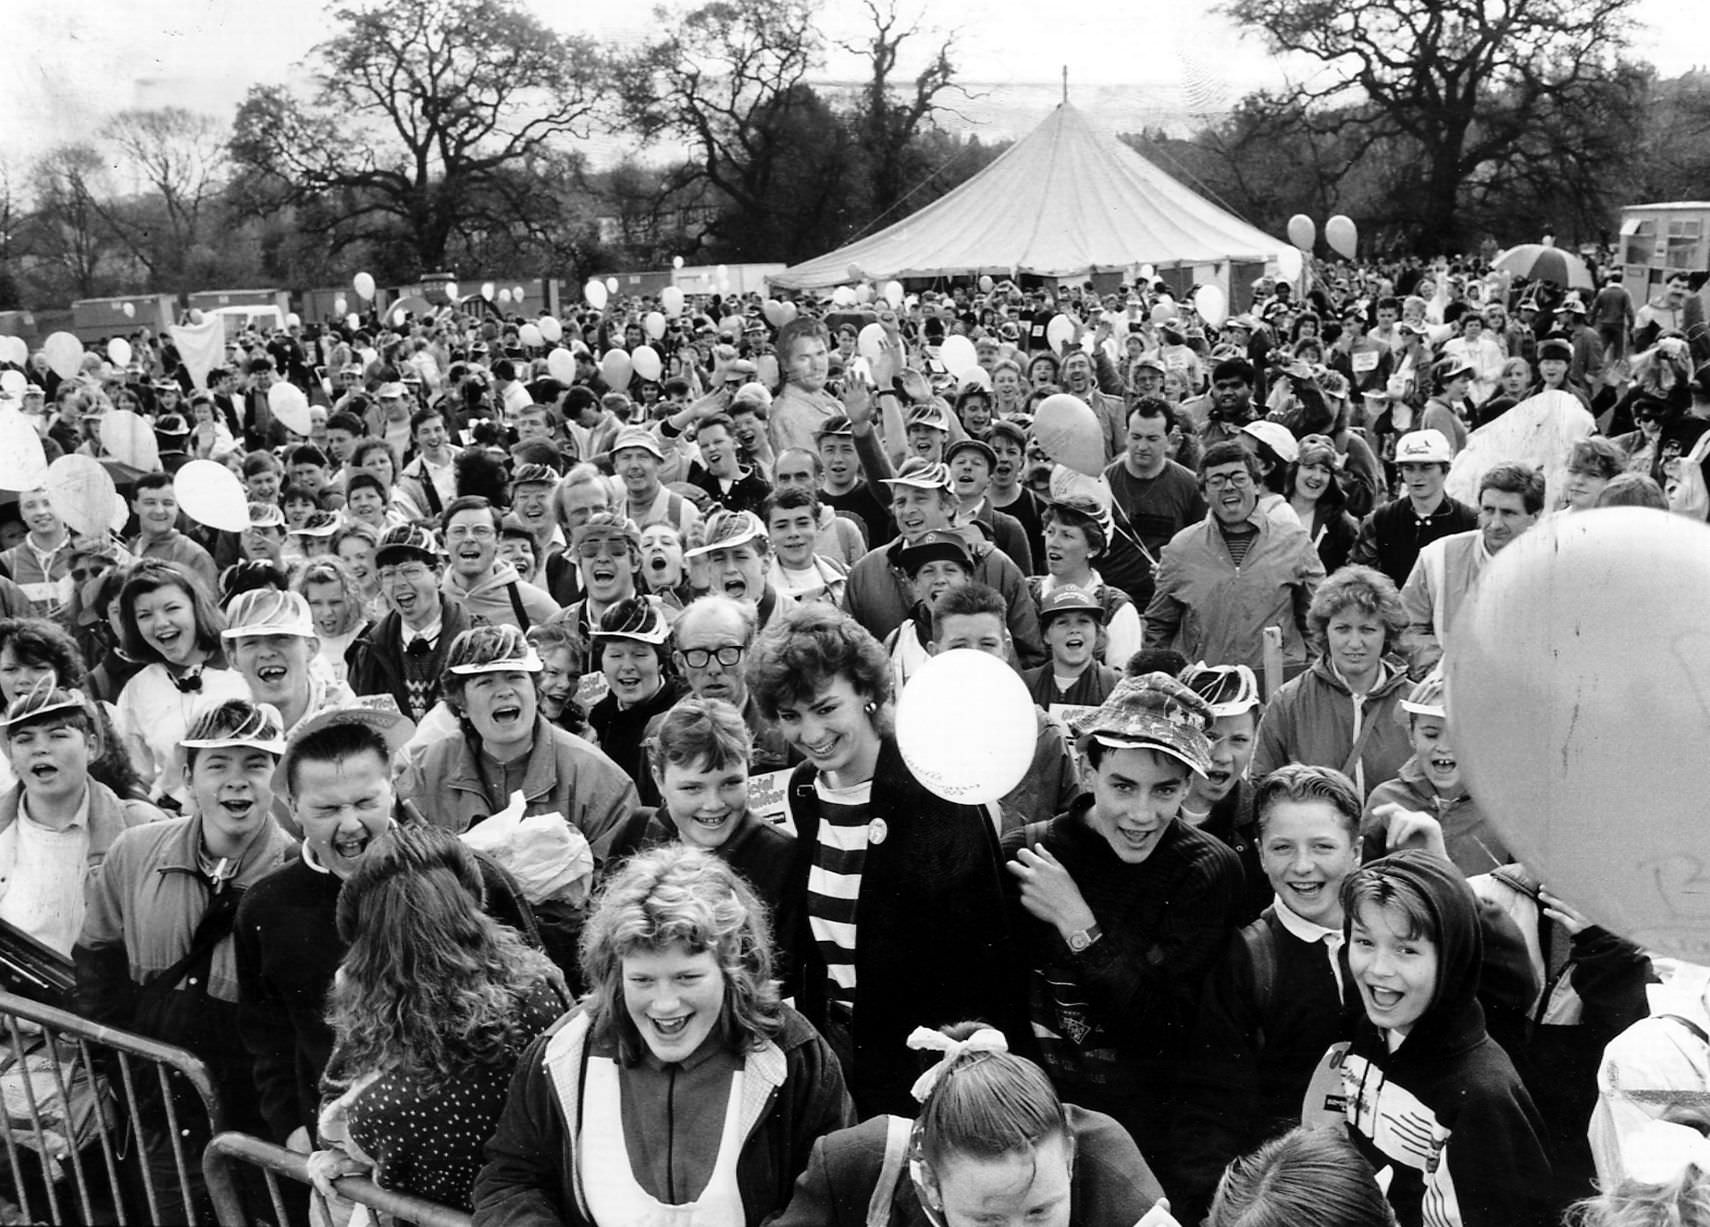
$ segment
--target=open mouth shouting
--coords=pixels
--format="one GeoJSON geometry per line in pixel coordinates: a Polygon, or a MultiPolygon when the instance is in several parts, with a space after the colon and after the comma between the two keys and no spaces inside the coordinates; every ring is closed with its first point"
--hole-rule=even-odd
{"type": "Polygon", "coordinates": [[[268,664],[257,669],[256,676],[259,683],[268,690],[275,690],[282,686],[288,677],[288,669],[283,664],[268,664]]]}
{"type": "Polygon", "coordinates": [[[520,726],[523,714],[523,707],[517,703],[503,703],[493,707],[490,712],[490,718],[494,725],[501,729],[514,730],[520,726]]]}
{"type": "MultiPolygon", "coordinates": [[[[726,596],[738,601],[750,599],[749,586],[746,578],[739,573],[733,573],[726,576],[722,582],[722,590],[726,596]]],[[[754,599],[758,599],[757,593],[754,599]]]]}
{"type": "Polygon", "coordinates": [[[331,851],[343,861],[355,861],[361,858],[372,840],[372,836],[366,827],[359,825],[352,831],[341,830],[335,834],[330,843],[331,851]]]}

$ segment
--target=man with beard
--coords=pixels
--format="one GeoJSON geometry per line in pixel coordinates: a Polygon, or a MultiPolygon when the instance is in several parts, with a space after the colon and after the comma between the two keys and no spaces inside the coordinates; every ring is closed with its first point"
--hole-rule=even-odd
{"type": "Polygon", "coordinates": [[[496,625],[512,625],[525,632],[530,626],[548,620],[559,612],[559,607],[545,592],[524,580],[512,565],[498,558],[498,542],[503,515],[483,496],[461,496],[446,507],[442,520],[445,545],[450,561],[440,586],[447,597],[462,603],[469,616],[496,625]]]}
{"type": "Polygon", "coordinates": [[[358,695],[389,694],[412,720],[419,722],[439,700],[445,656],[451,642],[472,623],[463,606],[440,592],[441,557],[431,531],[413,525],[393,529],[382,538],[374,555],[377,580],[389,611],[360,634],[347,653],[349,687],[358,695]]]}

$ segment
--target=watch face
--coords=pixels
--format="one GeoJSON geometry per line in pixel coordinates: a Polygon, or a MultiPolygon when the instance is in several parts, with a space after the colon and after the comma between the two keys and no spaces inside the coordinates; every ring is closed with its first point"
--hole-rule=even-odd
{"type": "Polygon", "coordinates": [[[1068,944],[1072,952],[1078,953],[1083,951],[1091,944],[1087,934],[1083,931],[1071,935],[1068,944]]]}

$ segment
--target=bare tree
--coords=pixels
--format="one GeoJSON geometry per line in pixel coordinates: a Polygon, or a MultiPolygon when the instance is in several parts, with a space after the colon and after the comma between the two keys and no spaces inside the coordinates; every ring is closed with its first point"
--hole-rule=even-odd
{"type": "Polygon", "coordinates": [[[24,229],[27,248],[49,275],[49,280],[65,286],[75,297],[92,297],[99,293],[102,276],[118,245],[100,205],[104,161],[89,144],[67,144],[51,150],[35,164],[29,177],[34,208],[24,229]]]}
{"type": "Polygon", "coordinates": [[[194,253],[206,240],[231,171],[227,135],[221,126],[210,118],[175,107],[155,110],[130,110],[118,113],[102,130],[105,139],[118,155],[115,170],[120,180],[117,200],[97,203],[111,227],[160,288],[176,289],[189,271],[194,253]]]}

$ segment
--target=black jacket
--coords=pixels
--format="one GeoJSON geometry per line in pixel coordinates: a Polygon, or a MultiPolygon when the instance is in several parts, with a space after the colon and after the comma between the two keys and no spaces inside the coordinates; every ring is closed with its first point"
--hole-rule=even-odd
{"type": "MultiPolygon", "coordinates": [[[[871,818],[885,823],[885,837],[868,848],[857,907],[856,972],[858,986],[852,1028],[853,1062],[844,1072],[861,1117],[887,1111],[912,1116],[918,1109],[909,1091],[919,1072],[905,1039],[917,1025],[932,1028],[975,1018],[1002,1029],[1015,1045],[1025,1036],[1022,988],[1004,896],[1004,877],[995,826],[985,809],[948,802],[927,791],[910,773],[893,738],[882,744],[872,785],[871,818]]],[[[798,872],[805,887],[818,837],[821,807],[814,787],[816,767],[803,762],[792,776],[788,805],[803,847],[798,872]]],[[[826,965],[809,932],[798,935],[802,967],[797,1003],[809,1020],[823,1029],[827,1018],[826,965]]]]}
{"type": "Polygon", "coordinates": [[[1391,578],[1398,588],[1405,585],[1420,552],[1427,544],[1442,537],[1473,530],[1478,526],[1476,510],[1444,493],[1440,503],[1430,516],[1422,519],[1413,511],[1410,499],[1405,495],[1382,505],[1364,518],[1348,562],[1374,567],[1391,578]]]}
{"type": "MultiPolygon", "coordinates": [[[[366,627],[352,642],[346,652],[348,683],[356,695],[391,694],[406,715],[412,712],[403,666],[402,617],[394,611],[366,627]]],[[[452,641],[475,622],[460,604],[441,595],[442,629],[431,653],[432,661],[429,676],[437,679],[441,675],[452,641]]],[[[436,679],[432,685],[428,707],[439,697],[439,685],[436,679]]]]}

